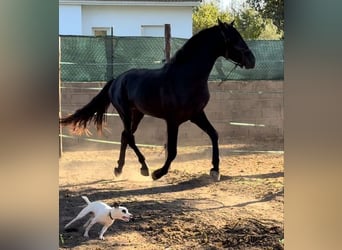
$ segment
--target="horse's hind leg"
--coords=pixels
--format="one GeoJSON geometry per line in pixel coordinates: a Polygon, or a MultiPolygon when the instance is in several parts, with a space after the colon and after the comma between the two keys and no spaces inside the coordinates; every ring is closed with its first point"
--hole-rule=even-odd
{"type": "Polygon", "coordinates": [[[142,166],[141,169],[141,174],[145,176],[149,176],[149,170],[144,157],[140,151],[137,147],[135,143],[135,139],[133,134],[134,134],[137,129],[138,126],[144,115],[144,114],[138,111],[133,111],[131,114],[131,119],[123,119],[125,128],[121,136],[121,143],[120,156],[118,162],[118,167],[114,169],[114,172],[116,176],[120,175],[122,171],[123,166],[125,162],[125,154],[127,147],[127,143],[133,149],[137,156],[142,166]]]}
{"type": "Polygon", "coordinates": [[[218,135],[215,129],[211,124],[207,118],[203,110],[201,113],[194,117],[191,121],[208,134],[212,142],[212,161],[213,167],[210,171],[210,174],[215,181],[219,181],[220,180],[219,167],[219,156],[218,139],[218,135]]]}
{"type": "Polygon", "coordinates": [[[178,125],[167,123],[167,140],[166,151],[167,155],[166,160],[163,167],[154,171],[152,175],[153,180],[156,180],[167,174],[172,161],[174,160],[177,154],[177,145],[178,129],[178,125]]]}
{"type": "Polygon", "coordinates": [[[127,146],[127,139],[123,131],[121,135],[121,141],[120,154],[118,162],[118,167],[114,169],[114,172],[115,176],[119,176],[122,172],[123,167],[125,163],[125,157],[127,146]]]}

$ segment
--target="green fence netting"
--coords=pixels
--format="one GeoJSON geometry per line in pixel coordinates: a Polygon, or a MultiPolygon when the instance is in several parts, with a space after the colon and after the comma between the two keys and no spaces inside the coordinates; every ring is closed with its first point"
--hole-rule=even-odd
{"type": "MultiPolygon", "coordinates": [[[[159,68],[163,65],[164,55],[164,37],[104,37],[82,36],[61,36],[61,80],[65,82],[77,82],[106,81],[132,68],[159,68]]],[[[255,55],[256,59],[256,64],[255,68],[249,70],[237,68],[229,74],[228,80],[284,80],[283,41],[265,40],[255,40],[246,42],[255,55]]],[[[216,62],[209,77],[210,80],[225,80],[228,74],[234,66],[231,62],[227,61],[221,56],[216,62]]],[[[186,42],[186,39],[176,38],[171,38],[171,56],[186,42]]]]}

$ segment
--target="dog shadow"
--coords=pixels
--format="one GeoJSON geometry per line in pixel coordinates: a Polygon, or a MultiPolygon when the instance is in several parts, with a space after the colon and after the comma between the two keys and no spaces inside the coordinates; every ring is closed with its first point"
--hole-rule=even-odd
{"type": "MultiPolygon", "coordinates": [[[[149,200],[125,202],[125,205],[134,216],[134,220],[129,222],[115,221],[105,234],[105,243],[98,239],[98,233],[103,225],[95,224],[89,233],[90,238],[83,237],[84,230],[82,226],[87,218],[84,218],[76,222],[73,226],[76,230],[64,231],[62,226],[67,222],[63,221],[63,225],[61,225],[60,235],[63,239],[62,243],[60,239],[60,247],[68,249],[84,245],[88,245],[90,241],[98,241],[96,244],[100,246],[106,243],[106,238],[111,238],[110,245],[119,247],[123,245],[133,247],[138,247],[138,244],[134,243],[124,243],[119,240],[115,240],[116,237],[122,239],[122,235],[136,232],[146,239],[156,238],[159,234],[164,232],[167,227],[172,228],[176,220],[180,220],[184,222],[193,224],[195,229],[196,221],[191,212],[196,211],[209,211],[222,209],[230,207],[242,207],[253,203],[262,202],[272,199],[279,195],[283,195],[283,190],[270,197],[265,197],[259,200],[249,201],[230,206],[226,206],[219,202],[208,198],[203,198],[199,199],[195,198],[180,198],[172,200],[149,200]],[[197,208],[192,204],[211,204],[211,207],[201,209],[197,208]]],[[[73,211],[74,216],[80,210],[73,211]]]]}
{"type": "MultiPolygon", "coordinates": [[[[59,193],[60,229],[60,247],[71,248],[81,245],[86,244],[88,240],[98,240],[98,233],[101,229],[102,225],[98,224],[94,225],[89,233],[90,239],[83,237],[84,229],[82,225],[87,221],[88,215],[72,224],[70,229],[66,231],[64,229],[65,224],[71,220],[86,204],[80,197],[82,194],[86,194],[90,201],[112,199],[120,199],[120,197],[152,195],[156,194],[178,192],[199,188],[212,184],[214,182],[210,176],[204,174],[195,178],[164,186],[159,186],[129,190],[103,190],[89,188],[74,192],[64,187],[59,193]]],[[[170,213],[170,210],[177,211],[175,215],[173,211],[173,215],[177,216],[177,213],[184,213],[186,200],[176,199],[172,201],[164,201],[154,200],[125,202],[125,205],[134,216],[134,221],[128,223],[117,220],[107,231],[105,235],[111,234],[115,236],[116,234],[134,230],[144,233],[144,224],[148,221],[157,221],[161,214],[170,213]]],[[[221,176],[221,182],[231,180],[230,176],[221,176]]],[[[87,186],[84,182],[81,186],[87,186]]],[[[96,184],[98,184],[102,181],[97,181],[96,184]]],[[[156,225],[151,227],[158,227],[157,223],[156,225]]],[[[149,228],[145,229],[149,231],[149,228]]]]}
{"type": "MultiPolygon", "coordinates": [[[[117,219],[108,229],[104,236],[106,242],[106,238],[114,238],[114,242],[110,242],[111,245],[115,244],[122,245],[122,242],[115,242],[115,237],[126,233],[135,232],[139,233],[144,237],[149,238],[154,236],[163,229],[163,227],[172,225],[174,218],[179,218],[183,216],[188,212],[194,210],[187,205],[192,199],[176,199],[171,201],[150,200],[126,202],[124,204],[134,216],[133,220],[129,222],[124,222],[117,219]]],[[[83,237],[84,229],[82,226],[86,221],[88,217],[86,216],[72,224],[71,228],[67,230],[64,230],[64,226],[69,220],[65,220],[63,219],[65,212],[60,217],[60,239],[59,243],[60,247],[68,249],[89,244],[88,241],[100,241],[96,244],[102,245],[102,241],[98,239],[98,232],[100,232],[102,225],[96,223],[89,232],[89,238],[83,237]]],[[[71,214],[76,215],[84,204],[77,204],[82,202],[77,201],[73,206],[73,211],[69,211],[69,215],[71,214]]],[[[129,243],[132,248],[134,243],[129,243]]],[[[71,221],[72,217],[69,217],[71,221]]]]}

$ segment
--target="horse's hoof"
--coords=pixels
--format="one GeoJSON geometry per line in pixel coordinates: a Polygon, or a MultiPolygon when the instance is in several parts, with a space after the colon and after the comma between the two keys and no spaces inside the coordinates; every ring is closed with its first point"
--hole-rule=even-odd
{"type": "Polygon", "coordinates": [[[154,180],[158,180],[159,179],[164,175],[160,169],[156,170],[152,173],[152,179],[154,180]]]}
{"type": "Polygon", "coordinates": [[[211,170],[210,172],[210,176],[211,176],[213,180],[217,182],[220,181],[220,173],[219,172],[215,170],[211,170]]]}
{"type": "Polygon", "coordinates": [[[114,168],[114,174],[117,178],[118,177],[121,175],[122,172],[123,171],[118,168],[114,168]]]}
{"type": "Polygon", "coordinates": [[[149,176],[149,172],[148,168],[142,168],[140,169],[141,175],[145,176],[149,176]]]}

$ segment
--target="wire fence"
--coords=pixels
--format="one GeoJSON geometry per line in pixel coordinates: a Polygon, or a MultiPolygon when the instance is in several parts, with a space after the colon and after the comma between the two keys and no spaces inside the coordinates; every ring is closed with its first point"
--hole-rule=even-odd
{"type": "MultiPolygon", "coordinates": [[[[160,68],[163,64],[165,58],[164,47],[164,37],[113,37],[109,36],[105,37],[81,36],[61,36],[61,81],[66,82],[83,82],[106,81],[132,68],[160,68]]],[[[256,65],[254,69],[247,70],[238,68],[229,75],[229,80],[284,80],[283,40],[255,40],[246,42],[255,55],[256,59],[256,65]]],[[[221,57],[216,61],[208,80],[226,80],[227,73],[235,66],[221,57]]],[[[171,38],[171,57],[188,39],[175,38],[171,38]]]]}

